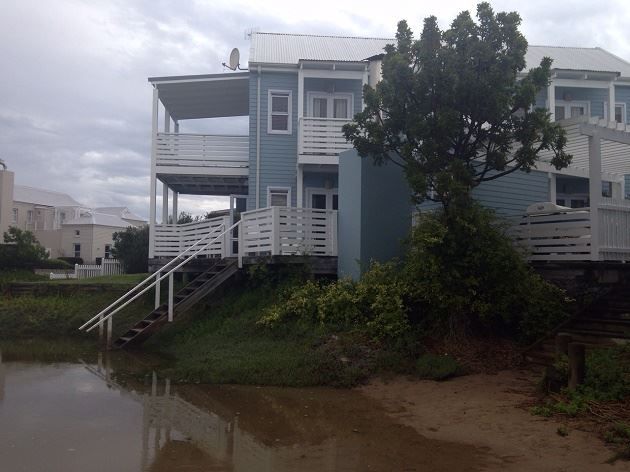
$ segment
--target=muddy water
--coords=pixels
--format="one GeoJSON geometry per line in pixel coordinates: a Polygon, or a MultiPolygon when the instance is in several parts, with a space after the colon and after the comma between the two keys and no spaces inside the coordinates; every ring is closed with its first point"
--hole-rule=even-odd
{"type": "Polygon", "coordinates": [[[251,471],[256,472],[315,471],[470,471],[483,469],[485,452],[468,446],[428,439],[390,418],[379,404],[354,391],[326,389],[291,389],[221,386],[174,385],[167,379],[149,375],[142,382],[124,372],[133,361],[123,358],[124,370],[102,356],[92,362],[47,363],[13,360],[9,362],[0,362],[0,472],[145,471],[251,471]]]}

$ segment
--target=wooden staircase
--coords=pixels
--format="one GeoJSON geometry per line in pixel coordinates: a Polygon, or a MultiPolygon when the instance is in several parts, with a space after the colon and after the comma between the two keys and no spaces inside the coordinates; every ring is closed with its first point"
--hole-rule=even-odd
{"type": "MultiPolygon", "coordinates": [[[[175,317],[189,309],[206,296],[213,292],[236,274],[239,270],[237,260],[225,258],[219,259],[208,269],[185,286],[173,296],[173,316],[175,317]]],[[[150,313],[146,317],[135,324],[112,344],[112,348],[117,349],[139,345],[149,337],[163,325],[168,322],[168,304],[164,303],[150,313]]]]}
{"type": "Polygon", "coordinates": [[[525,358],[532,363],[542,365],[551,365],[555,359],[555,350],[556,336],[562,334],[571,335],[571,340],[586,345],[587,349],[621,344],[630,342],[630,286],[626,284],[621,284],[614,287],[590,306],[559,327],[548,337],[533,345],[525,351],[525,358]]]}

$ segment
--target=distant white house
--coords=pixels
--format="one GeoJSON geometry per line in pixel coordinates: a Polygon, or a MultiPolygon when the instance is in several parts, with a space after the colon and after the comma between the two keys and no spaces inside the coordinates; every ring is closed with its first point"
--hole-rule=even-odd
{"type": "Polygon", "coordinates": [[[130,226],[140,226],[147,223],[140,216],[133,214],[127,207],[103,207],[91,209],[64,193],[26,186],[14,185],[14,173],[5,169],[0,169],[0,234],[4,233],[10,226],[33,232],[37,239],[48,251],[51,257],[80,257],[88,264],[93,263],[102,258],[110,258],[113,244],[113,234],[130,226]]]}

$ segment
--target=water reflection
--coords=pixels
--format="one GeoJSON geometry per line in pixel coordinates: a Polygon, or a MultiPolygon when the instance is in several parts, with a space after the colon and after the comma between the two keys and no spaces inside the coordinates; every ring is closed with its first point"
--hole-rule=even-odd
{"type": "MultiPolygon", "coordinates": [[[[295,389],[172,385],[169,379],[159,378],[155,373],[144,383],[113,368],[113,357],[100,353],[94,363],[54,365],[62,384],[77,396],[73,397],[64,390],[60,395],[68,395],[67,402],[72,403],[72,423],[64,424],[63,415],[54,415],[54,430],[84,429],[82,440],[74,437],[77,452],[95,458],[94,444],[118,460],[118,466],[100,469],[101,456],[87,469],[77,460],[63,462],[63,468],[45,468],[41,470],[120,470],[162,472],[171,471],[254,471],[259,472],[310,471],[400,470],[437,471],[478,470],[482,454],[474,448],[426,439],[410,428],[392,421],[379,406],[356,392],[326,389],[295,389]],[[96,425],[99,437],[92,440],[96,425]]],[[[40,390],[44,421],[59,404],[45,405],[52,399],[49,393],[60,389],[49,376],[51,367],[9,363],[8,374],[0,361],[0,399],[6,396],[5,405],[11,404],[11,412],[18,408],[19,398],[10,392],[22,393],[27,389],[13,388],[12,382],[24,382],[25,370],[41,369],[30,376],[39,379],[34,387],[40,390]]],[[[6,433],[7,422],[21,423],[19,414],[12,416],[0,402],[0,457],[5,436],[22,442],[32,432],[25,427],[23,436],[6,433]]],[[[27,461],[20,470],[36,471],[39,463],[29,466],[27,461]]],[[[20,454],[5,455],[11,460],[20,454]]],[[[51,434],[40,430],[41,435],[51,434]]]]}

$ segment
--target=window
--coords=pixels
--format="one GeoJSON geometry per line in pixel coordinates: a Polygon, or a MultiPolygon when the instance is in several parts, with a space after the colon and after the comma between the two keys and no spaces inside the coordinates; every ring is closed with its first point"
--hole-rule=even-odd
{"type": "Polygon", "coordinates": [[[602,181],[602,197],[606,197],[611,198],[612,196],[612,182],[606,181],[602,181]]]}
{"type": "Polygon", "coordinates": [[[337,210],[338,208],[338,190],[335,188],[306,188],[307,202],[307,206],[314,209],[337,210]]]}
{"type": "Polygon", "coordinates": [[[66,214],[65,212],[61,212],[60,215],[60,219],[61,223],[65,222],[66,218],[66,214]]]}
{"type": "MultiPolygon", "coordinates": [[[[626,103],[616,103],[615,108],[615,115],[614,120],[618,123],[626,123],[626,103]]],[[[608,103],[604,101],[604,119],[608,121],[608,103]]]]}
{"type": "Polygon", "coordinates": [[[352,116],[353,96],[351,93],[335,93],[313,92],[307,92],[308,105],[307,112],[308,116],[316,118],[332,118],[349,120],[352,116]]]}
{"type": "Polygon", "coordinates": [[[13,208],[12,211],[12,222],[13,224],[17,224],[18,222],[18,210],[17,208],[13,208]]]}
{"type": "Polygon", "coordinates": [[[567,101],[557,100],[555,106],[555,120],[557,121],[570,118],[573,118],[586,115],[589,116],[589,102],[567,101]]]}
{"type": "Polygon", "coordinates": [[[104,258],[106,259],[110,259],[111,257],[111,246],[110,244],[106,244],[104,248],[104,258]]]}
{"type": "Polygon", "coordinates": [[[75,237],[81,236],[80,235],[80,230],[75,230],[75,237]]]}
{"type": "Polygon", "coordinates": [[[292,134],[292,95],[291,91],[278,91],[270,90],[268,96],[268,133],[273,134],[292,134]]]}
{"type": "Polygon", "coordinates": [[[32,223],[33,221],[33,212],[32,210],[28,210],[27,213],[27,223],[32,223]]]}
{"type": "Polygon", "coordinates": [[[276,206],[280,206],[285,207],[290,206],[291,196],[290,192],[290,188],[286,187],[268,187],[267,198],[269,207],[276,206]]]}
{"type": "Polygon", "coordinates": [[[81,244],[74,243],[73,246],[74,257],[76,258],[80,258],[81,256],[81,244]]]}

